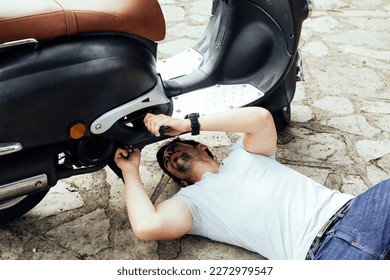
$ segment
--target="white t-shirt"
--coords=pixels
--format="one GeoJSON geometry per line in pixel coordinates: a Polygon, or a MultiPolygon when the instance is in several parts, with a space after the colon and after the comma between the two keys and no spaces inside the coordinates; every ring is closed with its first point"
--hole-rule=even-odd
{"type": "Polygon", "coordinates": [[[337,210],[354,197],[325,187],[309,178],[286,166],[279,163],[273,158],[250,153],[243,148],[242,138],[237,143],[233,145],[228,157],[221,163],[218,175],[207,171],[198,183],[181,189],[174,197],[184,202],[191,212],[193,219],[193,226],[189,234],[204,236],[213,240],[239,246],[258,253],[269,259],[304,259],[315,237],[321,228],[337,210]]]}

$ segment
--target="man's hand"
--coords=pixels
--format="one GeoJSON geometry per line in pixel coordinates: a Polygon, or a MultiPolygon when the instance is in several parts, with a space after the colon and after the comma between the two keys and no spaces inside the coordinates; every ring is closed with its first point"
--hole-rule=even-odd
{"type": "Polygon", "coordinates": [[[123,148],[118,148],[114,158],[115,162],[122,171],[125,184],[126,205],[128,214],[132,229],[136,236],[141,239],[146,241],[157,240],[168,240],[175,239],[184,235],[192,228],[192,217],[190,212],[184,203],[179,200],[171,199],[165,201],[161,203],[155,208],[144,188],[139,171],[141,157],[141,153],[139,149],[130,150],[123,148]]]}
{"type": "Polygon", "coordinates": [[[164,133],[170,136],[176,136],[181,134],[187,132],[191,131],[191,124],[190,120],[186,119],[180,119],[161,114],[160,115],[156,115],[149,113],[144,117],[144,123],[148,130],[156,136],[161,136],[159,131],[160,127],[165,126],[169,126],[170,128],[169,132],[164,133]]]}
{"type": "Polygon", "coordinates": [[[124,173],[125,171],[138,172],[140,164],[141,157],[141,153],[139,149],[130,150],[128,149],[122,148],[118,148],[115,154],[114,160],[117,165],[122,171],[124,173]]]}

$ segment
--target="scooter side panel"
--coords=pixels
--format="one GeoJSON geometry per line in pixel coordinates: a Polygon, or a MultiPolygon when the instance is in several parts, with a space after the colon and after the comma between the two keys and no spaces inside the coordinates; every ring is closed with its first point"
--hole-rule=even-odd
{"type": "Polygon", "coordinates": [[[120,36],[92,35],[90,36],[79,36],[55,40],[42,45],[38,50],[17,49],[0,53],[0,118],[1,122],[0,143],[7,142],[19,142],[26,148],[63,142],[69,140],[69,127],[76,122],[84,123],[88,127],[93,120],[107,111],[142,95],[156,84],[157,78],[155,71],[155,50],[136,39],[120,36]]]}

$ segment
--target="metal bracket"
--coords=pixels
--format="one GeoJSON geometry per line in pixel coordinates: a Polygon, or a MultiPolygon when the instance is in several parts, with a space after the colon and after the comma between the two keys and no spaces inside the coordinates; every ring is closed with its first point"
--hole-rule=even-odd
{"type": "Polygon", "coordinates": [[[91,124],[90,131],[94,134],[101,134],[109,130],[113,124],[122,118],[128,115],[141,109],[163,104],[169,103],[170,101],[166,96],[164,90],[161,79],[159,77],[157,83],[152,90],[145,94],[135,99],[104,114],[98,118],[91,124]]]}

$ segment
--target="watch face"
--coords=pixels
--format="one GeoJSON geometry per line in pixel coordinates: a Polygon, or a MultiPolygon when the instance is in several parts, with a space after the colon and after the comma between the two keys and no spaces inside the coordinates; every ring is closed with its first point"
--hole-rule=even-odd
{"type": "Polygon", "coordinates": [[[186,118],[195,117],[199,117],[199,113],[191,113],[189,114],[188,114],[184,117],[186,118]]]}

